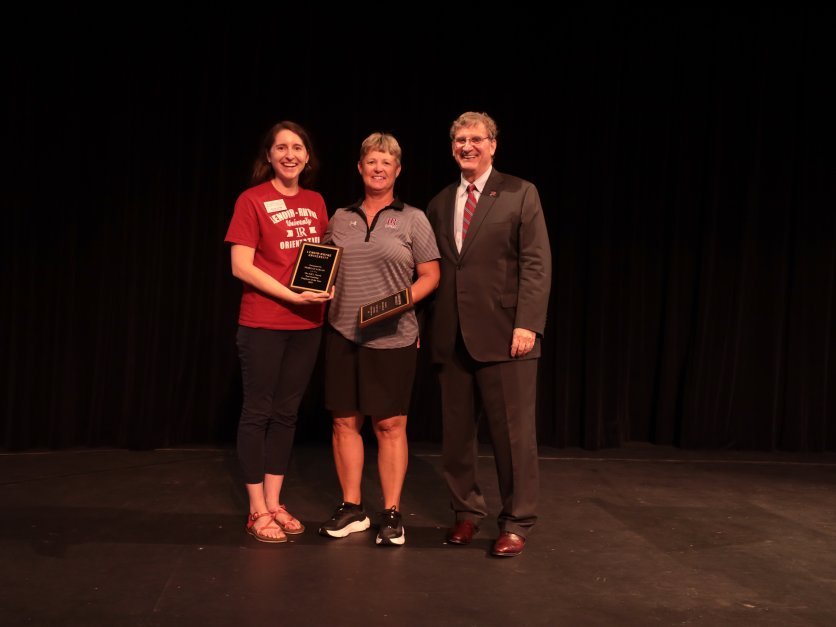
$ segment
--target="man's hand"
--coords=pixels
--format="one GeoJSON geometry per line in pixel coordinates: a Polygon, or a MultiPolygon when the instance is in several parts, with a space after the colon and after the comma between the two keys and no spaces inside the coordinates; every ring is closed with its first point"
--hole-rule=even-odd
{"type": "Polygon", "coordinates": [[[525,356],[535,347],[536,335],[533,331],[521,328],[514,328],[511,347],[511,356],[519,358],[525,356]]]}

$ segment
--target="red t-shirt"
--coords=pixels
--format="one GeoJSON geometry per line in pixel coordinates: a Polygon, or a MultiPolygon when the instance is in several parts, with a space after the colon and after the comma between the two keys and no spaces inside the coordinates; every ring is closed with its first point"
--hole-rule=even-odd
{"type": "MultiPolygon", "coordinates": [[[[328,225],[328,217],[324,201],[319,193],[301,188],[295,196],[282,195],[269,181],[244,191],[236,201],[234,213],[225,238],[226,243],[244,245],[255,249],[254,265],[285,285],[289,283],[300,244],[305,241],[319,243],[328,225]]],[[[323,325],[325,304],[293,305],[274,298],[244,282],[238,324],[249,327],[288,330],[310,329],[323,325]]]]}

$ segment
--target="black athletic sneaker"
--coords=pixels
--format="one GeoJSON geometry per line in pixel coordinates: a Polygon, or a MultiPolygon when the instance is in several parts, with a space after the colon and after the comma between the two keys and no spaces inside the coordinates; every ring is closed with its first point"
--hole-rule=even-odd
{"type": "Polygon", "coordinates": [[[405,542],[405,532],[403,526],[400,512],[394,506],[386,510],[380,514],[380,524],[376,540],[376,544],[381,545],[403,545],[405,542]]]}
{"type": "Polygon", "coordinates": [[[345,502],[343,502],[336,510],[331,519],[322,524],[319,529],[319,534],[337,538],[342,538],[352,533],[367,530],[370,526],[370,521],[361,505],[345,502]]]}

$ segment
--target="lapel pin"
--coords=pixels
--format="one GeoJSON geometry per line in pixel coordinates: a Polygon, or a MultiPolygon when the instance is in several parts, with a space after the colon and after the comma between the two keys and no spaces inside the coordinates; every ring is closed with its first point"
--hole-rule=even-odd
{"type": "Polygon", "coordinates": [[[497,192],[492,190],[492,191],[489,192],[489,196],[491,197],[495,197],[497,196],[497,192]]]}

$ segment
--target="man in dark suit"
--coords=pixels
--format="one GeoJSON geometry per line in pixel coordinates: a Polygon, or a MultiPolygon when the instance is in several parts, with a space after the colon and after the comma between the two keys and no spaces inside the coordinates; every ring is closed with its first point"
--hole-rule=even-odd
{"type": "Polygon", "coordinates": [[[539,486],[539,475],[535,417],[537,365],[541,350],[540,341],[545,325],[551,278],[551,255],[547,231],[537,188],[529,182],[499,172],[491,166],[497,145],[497,124],[485,113],[466,112],[454,121],[450,133],[453,156],[461,170],[461,179],[441,191],[428,205],[427,213],[434,230],[441,255],[441,281],[435,297],[431,329],[432,359],[439,367],[443,422],[443,467],[456,520],[446,539],[452,544],[469,544],[488,510],[477,479],[477,444],[479,405],[484,409],[492,441],[502,503],[498,519],[500,534],[491,551],[495,556],[514,556],[522,553],[527,533],[535,523],[539,486]]]}

